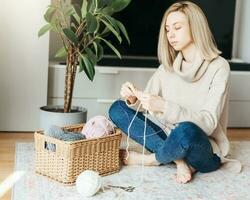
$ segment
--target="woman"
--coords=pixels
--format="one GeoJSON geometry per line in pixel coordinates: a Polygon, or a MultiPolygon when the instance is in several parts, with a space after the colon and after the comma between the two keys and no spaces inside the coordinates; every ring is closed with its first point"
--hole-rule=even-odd
{"type": "MultiPolygon", "coordinates": [[[[230,71],[228,62],[223,58],[219,56],[220,52],[216,46],[205,16],[201,9],[196,4],[186,1],[176,3],[169,7],[164,14],[160,29],[158,45],[158,57],[161,64],[147,84],[146,88],[143,92],[134,87],[132,83],[127,82],[121,86],[121,95],[126,101],[118,100],[111,105],[109,112],[109,116],[115,125],[121,129],[124,133],[128,134],[128,128],[139,104],[141,104],[141,111],[146,110],[165,127],[162,127],[147,119],[146,138],[145,148],[152,153],[145,156],[144,165],[155,165],[166,164],[174,161],[177,166],[176,181],[180,183],[188,183],[192,178],[193,171],[206,172],[210,172],[218,169],[223,161],[229,150],[229,142],[226,136],[227,121],[228,115],[228,82],[230,71]]],[[[142,112],[139,112],[132,124],[130,130],[130,137],[137,142],[143,145],[144,124],[145,118],[142,112]]],[[[130,152],[128,159],[125,151],[123,151],[123,160],[126,165],[141,164],[141,154],[134,152],[130,152]]]]}

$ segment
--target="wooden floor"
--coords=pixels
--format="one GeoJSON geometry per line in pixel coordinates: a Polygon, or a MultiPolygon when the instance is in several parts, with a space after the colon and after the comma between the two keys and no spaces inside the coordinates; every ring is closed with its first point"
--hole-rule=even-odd
{"type": "MultiPolygon", "coordinates": [[[[0,132],[0,183],[6,179],[13,171],[14,164],[15,150],[15,143],[18,142],[33,142],[33,133],[8,133],[0,132]]],[[[250,129],[228,129],[228,136],[231,141],[235,141],[250,140],[250,129]]],[[[11,198],[11,190],[7,191],[2,197],[0,195],[0,200],[10,200],[11,198]]]]}

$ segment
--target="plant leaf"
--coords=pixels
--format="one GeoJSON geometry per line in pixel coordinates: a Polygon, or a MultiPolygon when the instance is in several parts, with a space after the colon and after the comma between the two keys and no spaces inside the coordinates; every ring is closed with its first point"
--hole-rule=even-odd
{"type": "Polygon", "coordinates": [[[106,26],[116,37],[121,44],[122,39],[119,34],[108,22],[103,19],[100,18],[100,19],[106,26]]]}
{"type": "Polygon", "coordinates": [[[96,42],[94,40],[93,44],[95,51],[96,57],[98,54],[98,48],[96,42]]]}
{"type": "Polygon", "coordinates": [[[118,50],[109,42],[103,38],[99,37],[96,37],[96,38],[101,40],[105,42],[107,46],[109,46],[120,59],[121,59],[121,56],[118,50]]]}
{"type": "Polygon", "coordinates": [[[67,52],[65,48],[63,47],[61,48],[56,52],[55,57],[58,58],[65,57],[67,54],[67,52]]]}
{"type": "Polygon", "coordinates": [[[116,20],[116,22],[121,31],[125,37],[128,43],[129,44],[130,44],[130,40],[127,32],[125,27],[124,26],[120,21],[116,20]]]}
{"type": "Polygon", "coordinates": [[[128,4],[132,1],[130,0],[111,0],[113,1],[109,1],[111,2],[107,4],[108,6],[103,9],[102,8],[102,13],[106,14],[111,15],[116,12],[118,12],[124,9],[124,8],[128,6],[128,4]]]}
{"type": "Polygon", "coordinates": [[[104,30],[101,32],[101,35],[105,37],[110,34],[110,30],[105,26],[104,30]]]}
{"type": "Polygon", "coordinates": [[[81,55],[78,57],[79,61],[79,72],[80,74],[83,70],[84,71],[88,78],[91,79],[90,76],[89,72],[88,72],[82,57],[82,55],[81,55]]]}
{"type": "Polygon", "coordinates": [[[89,12],[93,13],[93,11],[94,11],[96,7],[95,2],[96,4],[95,0],[90,0],[87,5],[87,12],[89,12]]]}
{"type": "Polygon", "coordinates": [[[93,33],[94,33],[94,32],[96,29],[98,25],[97,26],[97,21],[95,17],[96,16],[93,16],[89,11],[86,15],[87,28],[88,32],[93,33]]]}
{"type": "Polygon", "coordinates": [[[76,24],[72,22],[71,22],[70,26],[72,31],[75,33],[76,33],[77,29],[76,24]]]}
{"type": "Polygon", "coordinates": [[[113,0],[112,5],[111,3],[110,8],[111,6],[114,12],[118,12],[122,10],[126,7],[128,6],[128,4],[132,1],[130,0],[113,0]]]}
{"type": "Polygon", "coordinates": [[[78,43],[78,39],[74,32],[70,29],[69,28],[65,28],[64,27],[63,32],[70,41],[74,44],[75,44],[75,47],[78,43]]]}
{"type": "Polygon", "coordinates": [[[85,17],[87,13],[87,4],[88,4],[87,0],[83,0],[83,1],[81,9],[81,14],[82,18],[86,18],[85,17]]]}
{"type": "Polygon", "coordinates": [[[44,16],[44,19],[49,23],[51,23],[53,16],[56,11],[56,8],[50,6],[47,10],[44,16]]]}
{"type": "Polygon", "coordinates": [[[95,51],[97,59],[98,62],[103,56],[103,47],[98,43],[94,41],[93,44],[95,51]]]}
{"type": "Polygon", "coordinates": [[[120,34],[120,30],[117,24],[115,19],[108,15],[103,15],[110,23],[110,24],[115,28],[116,32],[120,34]]]}
{"type": "Polygon", "coordinates": [[[50,24],[47,24],[45,25],[40,29],[38,33],[38,37],[40,37],[53,28],[54,27],[50,24]]]}
{"type": "Polygon", "coordinates": [[[108,4],[108,6],[112,4],[113,0],[101,0],[99,1],[104,1],[107,6],[108,4]]]}
{"type": "Polygon", "coordinates": [[[74,12],[73,16],[75,20],[76,20],[79,25],[80,23],[80,15],[79,17],[78,12],[81,13],[81,11],[79,12],[80,9],[78,4],[74,4],[73,6],[72,4],[72,10],[73,8],[74,12]]]}
{"type": "Polygon", "coordinates": [[[67,16],[70,16],[76,13],[73,6],[72,6],[66,11],[65,15],[67,16]]]}
{"type": "Polygon", "coordinates": [[[105,0],[97,0],[98,4],[98,8],[103,8],[107,3],[107,1],[105,0]]]}
{"type": "Polygon", "coordinates": [[[94,65],[91,62],[87,56],[80,54],[80,69],[81,71],[84,70],[88,78],[92,81],[93,81],[95,73],[94,65]]]}
{"type": "Polygon", "coordinates": [[[97,44],[98,50],[97,61],[100,61],[102,59],[104,52],[103,48],[98,42],[97,44]]]}
{"type": "Polygon", "coordinates": [[[80,74],[83,70],[85,72],[87,76],[88,76],[86,71],[84,70],[86,70],[86,66],[84,64],[83,60],[81,56],[78,57],[79,65],[79,72],[80,74]]]}
{"type": "Polygon", "coordinates": [[[94,30],[94,34],[95,34],[99,31],[100,25],[99,21],[97,19],[97,26],[95,32],[94,30]]]}
{"type": "Polygon", "coordinates": [[[111,15],[116,12],[112,9],[113,8],[108,6],[104,8],[103,8],[101,12],[104,14],[111,15]]]}
{"type": "Polygon", "coordinates": [[[90,48],[86,48],[85,50],[87,54],[89,59],[93,65],[96,65],[97,59],[97,57],[96,56],[90,48]]]}

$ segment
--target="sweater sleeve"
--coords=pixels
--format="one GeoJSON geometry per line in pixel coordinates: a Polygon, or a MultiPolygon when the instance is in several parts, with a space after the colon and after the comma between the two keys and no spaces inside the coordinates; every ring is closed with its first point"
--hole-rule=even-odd
{"type": "Polygon", "coordinates": [[[196,111],[189,109],[168,100],[165,100],[165,104],[162,112],[156,113],[156,116],[161,119],[170,121],[174,123],[177,123],[185,121],[189,121],[194,123],[204,130],[207,135],[211,135],[216,128],[222,112],[228,93],[228,82],[230,74],[230,69],[228,63],[226,65],[216,71],[210,84],[209,90],[207,94],[206,100],[203,106],[200,110],[196,111]]]}

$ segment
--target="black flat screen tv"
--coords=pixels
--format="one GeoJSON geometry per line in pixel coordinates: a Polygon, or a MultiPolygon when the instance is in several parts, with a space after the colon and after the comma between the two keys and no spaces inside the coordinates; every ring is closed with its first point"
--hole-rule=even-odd
{"type": "MultiPolygon", "coordinates": [[[[125,38],[120,46],[115,37],[110,36],[108,39],[116,44],[122,55],[122,59],[117,58],[109,48],[105,48],[104,55],[106,56],[97,64],[101,66],[114,66],[137,67],[158,67],[157,52],[158,35],[162,18],[165,11],[169,6],[178,1],[174,0],[132,0],[128,7],[119,13],[115,14],[114,17],[120,20],[125,25],[131,41],[130,45],[126,42],[125,38]]],[[[236,0],[193,0],[193,2],[200,6],[204,12],[208,20],[209,25],[216,41],[218,47],[222,52],[222,56],[227,59],[230,59],[232,54],[233,34],[236,0]]]]}

